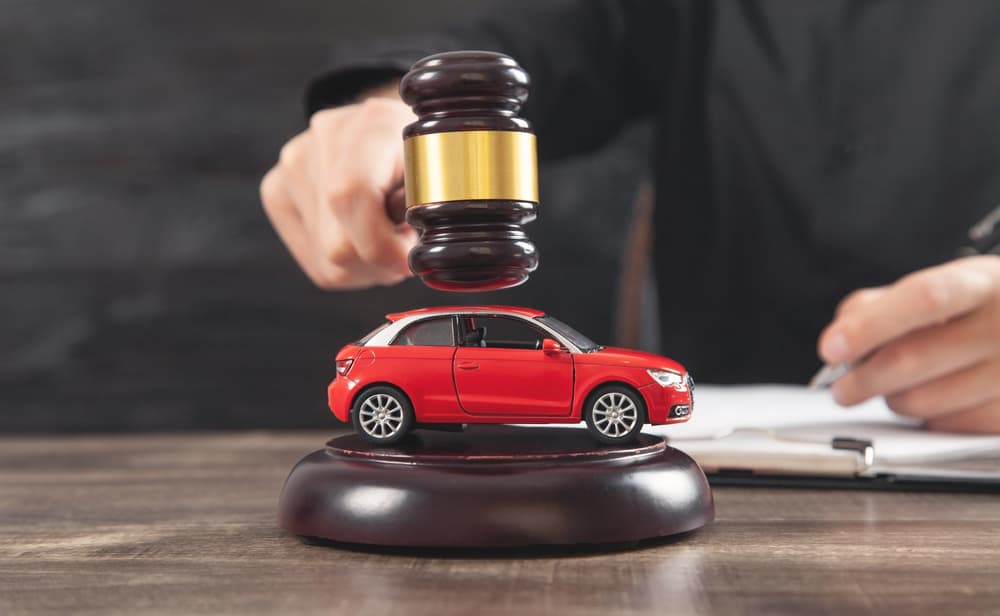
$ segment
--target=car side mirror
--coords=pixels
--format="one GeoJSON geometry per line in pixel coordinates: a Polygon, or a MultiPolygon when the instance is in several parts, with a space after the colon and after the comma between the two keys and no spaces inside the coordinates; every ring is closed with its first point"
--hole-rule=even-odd
{"type": "Polygon", "coordinates": [[[554,339],[549,338],[545,338],[542,343],[542,350],[547,355],[556,355],[567,351],[567,349],[554,339]]]}

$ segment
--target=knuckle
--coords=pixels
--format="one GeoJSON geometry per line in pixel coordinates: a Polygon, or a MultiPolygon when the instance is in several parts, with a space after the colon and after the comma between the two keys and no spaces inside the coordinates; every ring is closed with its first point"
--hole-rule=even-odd
{"type": "Polygon", "coordinates": [[[276,168],[272,168],[262,179],[259,188],[261,203],[266,211],[275,211],[279,202],[282,190],[280,173],[276,168]]]}
{"type": "Polygon", "coordinates": [[[943,278],[934,276],[924,276],[913,279],[913,284],[915,285],[917,308],[922,311],[929,314],[939,314],[945,311],[947,307],[950,294],[946,282],[943,278]]]}
{"type": "Polygon", "coordinates": [[[870,303],[876,300],[884,293],[884,289],[880,288],[864,288],[853,293],[853,300],[855,303],[866,304],[870,303]]]}
{"type": "Polygon", "coordinates": [[[329,238],[323,240],[321,253],[325,270],[330,263],[340,267],[347,267],[357,261],[357,255],[351,243],[342,237],[337,238],[329,238]]]}
{"type": "Polygon", "coordinates": [[[842,303],[842,305],[848,305],[859,302],[864,302],[875,292],[874,289],[868,288],[860,288],[848,294],[842,303]]]}
{"type": "Polygon", "coordinates": [[[342,176],[332,183],[326,190],[323,197],[325,205],[341,219],[345,221],[352,220],[361,224],[375,216],[387,217],[385,210],[385,195],[373,183],[371,179],[363,174],[351,173],[342,176]]]}
{"type": "Polygon", "coordinates": [[[325,261],[321,258],[315,268],[315,273],[312,278],[315,285],[321,289],[326,290],[332,290],[344,288],[350,282],[350,270],[331,262],[325,261]]]}
{"type": "Polygon", "coordinates": [[[363,196],[371,193],[372,189],[363,178],[355,175],[338,178],[338,180],[325,190],[323,197],[323,202],[332,212],[344,214],[351,211],[356,201],[363,196]]]}
{"type": "Polygon", "coordinates": [[[370,264],[380,267],[389,267],[394,261],[396,257],[393,244],[389,241],[383,238],[375,237],[371,237],[364,241],[360,241],[356,247],[357,252],[361,259],[370,264]]]}
{"type": "Polygon", "coordinates": [[[339,108],[330,108],[317,111],[310,116],[309,123],[310,130],[319,133],[326,133],[333,129],[339,118],[343,113],[343,109],[339,108]]]}
{"type": "Polygon", "coordinates": [[[854,305],[860,302],[862,296],[866,291],[862,289],[853,291],[843,298],[837,306],[835,312],[835,314],[839,316],[845,313],[854,305]]]}
{"type": "Polygon", "coordinates": [[[279,154],[279,161],[280,165],[291,168],[296,168],[302,161],[304,154],[304,149],[302,140],[297,137],[290,140],[283,145],[279,154]]]}
{"type": "Polygon", "coordinates": [[[859,347],[866,338],[866,326],[864,322],[854,318],[845,317],[841,321],[839,332],[847,342],[849,348],[854,349],[859,347]]]}
{"type": "Polygon", "coordinates": [[[405,103],[398,100],[380,97],[372,97],[363,101],[356,106],[358,125],[366,128],[379,138],[387,138],[391,135],[393,139],[399,139],[399,133],[405,125],[417,118],[405,103]]]}
{"type": "Polygon", "coordinates": [[[910,345],[900,344],[895,344],[882,351],[883,357],[881,362],[884,366],[886,371],[896,375],[906,375],[913,374],[919,367],[923,360],[920,353],[916,352],[910,345]]]}
{"type": "Polygon", "coordinates": [[[357,111],[361,118],[380,119],[386,117],[386,115],[393,112],[395,106],[392,100],[384,97],[370,97],[357,104],[357,111]]]}

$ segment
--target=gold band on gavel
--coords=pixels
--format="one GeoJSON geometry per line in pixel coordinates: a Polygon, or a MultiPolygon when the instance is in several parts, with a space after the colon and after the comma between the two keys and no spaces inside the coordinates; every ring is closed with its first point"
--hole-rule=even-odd
{"type": "Polygon", "coordinates": [[[404,140],[405,173],[405,190],[407,207],[440,202],[466,200],[509,200],[538,202],[536,140],[534,134],[515,131],[483,131],[458,131],[419,135],[404,140]]]}

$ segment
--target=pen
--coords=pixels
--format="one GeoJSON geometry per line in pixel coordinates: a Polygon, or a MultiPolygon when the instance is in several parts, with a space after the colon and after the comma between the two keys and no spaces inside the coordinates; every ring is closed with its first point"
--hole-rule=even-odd
{"type": "Polygon", "coordinates": [[[810,389],[820,389],[828,387],[835,381],[849,372],[856,364],[856,362],[842,362],[844,363],[824,364],[818,372],[813,377],[810,381],[808,387],[810,389]]]}
{"type": "MultiPolygon", "coordinates": [[[[970,228],[968,233],[969,245],[962,248],[958,251],[960,256],[967,256],[987,254],[1000,254],[1000,206],[997,206],[980,221],[970,228]]],[[[820,389],[828,387],[835,381],[845,375],[854,367],[865,360],[866,358],[859,361],[831,364],[824,364],[807,385],[809,389],[820,389]]]]}

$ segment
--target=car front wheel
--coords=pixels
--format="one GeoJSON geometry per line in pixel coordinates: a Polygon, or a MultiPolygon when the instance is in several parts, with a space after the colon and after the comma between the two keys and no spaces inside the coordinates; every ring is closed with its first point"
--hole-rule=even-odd
{"type": "Polygon", "coordinates": [[[393,444],[405,437],[413,425],[414,417],[412,405],[403,392],[392,386],[375,386],[363,393],[356,399],[352,414],[352,423],[355,430],[362,438],[371,443],[383,445],[393,444]]]}
{"type": "Polygon", "coordinates": [[[608,444],[623,444],[633,441],[639,433],[646,420],[645,404],[640,395],[628,387],[614,385],[600,388],[590,395],[585,404],[584,417],[589,434],[600,442],[608,444]]]}

